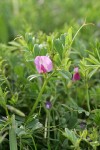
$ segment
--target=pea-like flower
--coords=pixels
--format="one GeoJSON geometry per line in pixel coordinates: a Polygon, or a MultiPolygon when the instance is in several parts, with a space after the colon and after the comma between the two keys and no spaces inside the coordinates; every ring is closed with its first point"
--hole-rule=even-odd
{"type": "Polygon", "coordinates": [[[85,124],[87,123],[82,121],[80,124],[80,127],[81,129],[85,129],[87,125],[85,124]]]}
{"type": "Polygon", "coordinates": [[[53,65],[51,59],[47,56],[37,56],[34,61],[36,68],[39,73],[45,73],[49,72],[53,70],[53,65]]]}
{"type": "Polygon", "coordinates": [[[50,101],[46,101],[45,105],[47,109],[50,109],[52,107],[52,103],[50,101]]]}
{"type": "Polygon", "coordinates": [[[73,81],[80,80],[80,76],[78,67],[75,67],[74,69],[74,73],[72,79],[73,81]]]}

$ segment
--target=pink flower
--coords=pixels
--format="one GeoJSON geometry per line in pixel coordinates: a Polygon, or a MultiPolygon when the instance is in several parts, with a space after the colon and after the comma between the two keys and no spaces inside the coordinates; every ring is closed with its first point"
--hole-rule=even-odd
{"type": "Polygon", "coordinates": [[[73,78],[72,79],[73,81],[80,80],[80,75],[78,69],[79,71],[78,67],[75,67],[74,70],[73,78]]]}
{"type": "Polygon", "coordinates": [[[52,71],[53,67],[53,65],[51,59],[47,56],[37,56],[34,61],[36,68],[39,73],[46,73],[52,71]]]}

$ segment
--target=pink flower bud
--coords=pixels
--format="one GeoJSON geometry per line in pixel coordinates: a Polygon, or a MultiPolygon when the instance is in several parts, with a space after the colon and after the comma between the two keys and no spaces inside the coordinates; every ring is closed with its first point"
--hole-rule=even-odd
{"type": "Polygon", "coordinates": [[[53,70],[53,65],[51,59],[47,56],[37,56],[34,61],[36,68],[39,73],[45,73],[49,72],[53,70]]]}
{"type": "Polygon", "coordinates": [[[74,70],[73,78],[72,79],[73,81],[80,80],[80,75],[78,69],[79,71],[78,67],[75,67],[74,70]]]}

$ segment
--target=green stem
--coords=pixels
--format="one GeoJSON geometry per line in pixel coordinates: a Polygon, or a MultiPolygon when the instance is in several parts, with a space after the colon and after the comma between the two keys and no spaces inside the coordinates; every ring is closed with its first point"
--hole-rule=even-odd
{"type": "Polygon", "coordinates": [[[80,31],[84,26],[91,25],[95,25],[92,23],[86,23],[86,20],[85,20],[81,27],[78,29],[73,38],[70,45],[69,46],[69,53],[70,55],[71,47],[76,37],[80,31]]]}
{"type": "Polygon", "coordinates": [[[9,118],[9,115],[8,110],[6,105],[5,108],[5,109],[7,117],[9,118]]]}
{"type": "Polygon", "coordinates": [[[88,84],[87,82],[86,84],[86,95],[87,103],[88,111],[90,112],[91,111],[90,108],[89,97],[88,84]]]}
{"type": "Polygon", "coordinates": [[[86,23],[86,19],[83,24],[78,30],[74,36],[70,45],[70,47],[73,43],[76,37],[80,31],[84,26],[91,25],[95,25],[92,23],[86,23]]]}
{"type": "Polygon", "coordinates": [[[37,150],[36,144],[33,137],[31,136],[33,143],[35,150],[37,150]]]}
{"type": "Polygon", "coordinates": [[[44,137],[46,140],[47,134],[47,126],[48,118],[46,114],[45,124],[44,133],[44,137]]]}
{"type": "Polygon", "coordinates": [[[48,80],[48,78],[46,78],[44,82],[40,92],[33,106],[29,115],[29,116],[33,114],[41,98],[42,94],[43,93],[48,80]]]}
{"type": "Polygon", "coordinates": [[[29,116],[33,114],[42,96],[42,94],[44,91],[46,85],[48,81],[55,72],[53,72],[48,78],[47,76],[44,82],[40,92],[31,110],[29,114],[29,116]]]}
{"type": "Polygon", "coordinates": [[[47,113],[48,119],[48,139],[47,143],[48,147],[48,150],[51,150],[50,143],[50,114],[49,109],[47,113]]]}

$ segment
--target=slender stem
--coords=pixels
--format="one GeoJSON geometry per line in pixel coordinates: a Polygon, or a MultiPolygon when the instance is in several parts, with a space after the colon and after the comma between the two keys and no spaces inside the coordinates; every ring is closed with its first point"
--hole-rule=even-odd
{"type": "Polygon", "coordinates": [[[92,23],[86,23],[86,20],[85,20],[81,27],[78,29],[73,38],[69,46],[69,53],[70,55],[71,47],[76,37],[80,31],[84,26],[91,25],[95,25],[92,23]]]}
{"type": "Polygon", "coordinates": [[[86,81],[86,95],[87,103],[88,111],[90,112],[91,111],[90,108],[89,97],[88,84],[86,81]]]}
{"type": "Polygon", "coordinates": [[[46,114],[45,126],[44,133],[44,137],[46,140],[47,134],[47,126],[48,118],[46,114]]]}
{"type": "Polygon", "coordinates": [[[35,150],[37,150],[36,144],[34,138],[31,136],[33,143],[35,150]]]}
{"type": "Polygon", "coordinates": [[[41,98],[43,92],[47,83],[48,79],[47,77],[44,82],[40,92],[32,108],[30,114],[29,112],[29,116],[33,114],[41,98]]]}
{"type": "Polygon", "coordinates": [[[8,110],[6,105],[5,108],[5,109],[7,117],[9,118],[9,115],[8,110]]]}
{"type": "Polygon", "coordinates": [[[44,91],[46,85],[48,81],[52,76],[55,72],[53,72],[50,76],[45,78],[43,85],[37,98],[30,112],[28,117],[33,114],[42,96],[42,94],[44,91]]]}
{"type": "Polygon", "coordinates": [[[49,109],[47,113],[48,119],[48,139],[47,143],[48,147],[48,150],[51,150],[50,143],[50,113],[49,109]]]}
{"type": "Polygon", "coordinates": [[[53,120],[54,132],[54,139],[56,139],[56,134],[55,125],[56,127],[55,120],[55,115],[53,110],[53,120]]]}
{"type": "Polygon", "coordinates": [[[72,40],[71,44],[71,46],[73,42],[80,31],[84,26],[91,25],[95,25],[92,23],[86,23],[86,21],[85,21],[82,26],[78,29],[72,40]]]}

